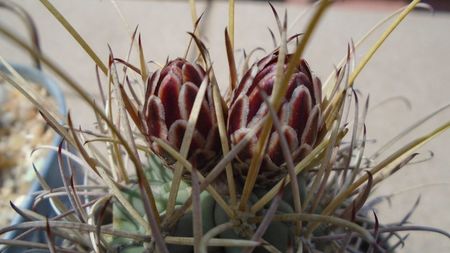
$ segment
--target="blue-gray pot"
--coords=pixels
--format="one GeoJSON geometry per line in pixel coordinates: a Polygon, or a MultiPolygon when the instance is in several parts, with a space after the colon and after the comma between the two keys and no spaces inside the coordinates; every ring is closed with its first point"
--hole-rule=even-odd
{"type": "MultiPolygon", "coordinates": [[[[47,75],[38,69],[22,65],[12,65],[15,70],[24,78],[45,88],[53,99],[56,101],[58,112],[62,115],[66,115],[67,111],[64,96],[62,91],[55,81],[47,75]]],[[[57,153],[52,151],[44,158],[43,166],[39,169],[40,173],[52,188],[63,186],[58,167],[57,153]]],[[[31,209],[33,204],[33,193],[42,189],[38,181],[34,180],[27,196],[20,206],[22,208],[31,209]]],[[[55,215],[48,201],[43,201],[32,209],[39,213],[48,217],[51,217],[55,215]]],[[[45,234],[42,232],[37,232],[20,239],[35,242],[45,242],[45,234]]],[[[13,239],[23,231],[16,231],[8,232],[3,239],[13,239]]],[[[52,141],[52,146],[58,146],[63,138],[56,133],[52,141]]],[[[11,253],[16,252],[23,252],[24,248],[9,247],[5,252],[11,253]]],[[[21,216],[17,215],[12,221],[12,225],[26,221],[21,216]]],[[[0,65],[0,71],[3,72],[8,72],[7,71],[4,65],[0,65]]]]}

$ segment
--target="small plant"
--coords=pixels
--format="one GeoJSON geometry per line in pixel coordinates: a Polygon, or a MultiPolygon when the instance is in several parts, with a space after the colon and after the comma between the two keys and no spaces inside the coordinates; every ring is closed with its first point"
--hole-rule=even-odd
{"type": "Polygon", "coordinates": [[[407,230],[428,230],[450,238],[449,232],[421,226],[405,225],[409,215],[397,224],[385,225],[379,223],[376,215],[369,212],[372,204],[366,202],[374,186],[400,169],[415,157],[418,148],[450,127],[450,122],[446,122],[431,132],[412,141],[376,164],[367,163],[364,151],[367,139],[364,122],[368,104],[362,105],[353,87],[357,76],[383,42],[398,25],[421,1],[415,1],[383,22],[396,19],[364,58],[354,66],[356,45],[350,43],[346,57],[323,84],[313,71],[314,66],[309,66],[301,56],[318,22],[331,1],[320,1],[304,33],[292,36],[287,35],[287,17],[281,18],[271,5],[278,27],[279,45],[264,57],[250,65],[251,54],[246,56],[242,73],[237,71],[234,53],[234,1],[230,1],[230,22],[225,34],[230,82],[227,92],[221,95],[210,55],[199,35],[198,26],[202,19],[193,14],[195,22],[187,52],[196,55],[195,60],[188,60],[184,57],[171,59],[154,71],[149,70],[137,29],[133,32],[131,50],[136,49],[140,58],[137,64],[110,54],[108,65],[103,63],[57,10],[46,0],[40,0],[68,30],[97,64],[98,80],[106,80],[106,85],[99,84],[103,100],[97,103],[73,80],[66,75],[50,60],[29,47],[12,33],[0,26],[0,32],[36,56],[57,74],[89,104],[97,118],[98,133],[74,127],[69,114],[66,125],[59,124],[44,107],[41,113],[51,127],[64,138],[66,143],[78,148],[79,158],[69,154],[61,144],[57,152],[61,162],[65,157],[85,169],[86,176],[83,182],[77,182],[71,168],[60,168],[65,186],[51,190],[38,174],[44,190],[37,195],[36,202],[48,197],[59,216],[49,217],[11,205],[15,210],[29,221],[0,229],[0,234],[19,229],[24,231],[14,239],[0,242],[7,245],[49,250],[53,252],[351,252],[393,252],[406,240],[396,232],[407,230]],[[31,242],[20,239],[37,230],[45,231],[48,244],[31,242]],[[68,197],[71,206],[64,206],[59,195],[68,197]],[[346,116],[353,104],[354,117],[348,121],[346,116]],[[97,151],[98,144],[102,144],[108,152],[97,151]]]}

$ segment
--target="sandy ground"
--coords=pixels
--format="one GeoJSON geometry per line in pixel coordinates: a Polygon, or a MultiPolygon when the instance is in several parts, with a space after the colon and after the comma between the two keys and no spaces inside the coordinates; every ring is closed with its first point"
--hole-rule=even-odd
{"type": "MultiPolygon", "coordinates": [[[[356,81],[356,87],[365,95],[370,94],[371,109],[367,119],[368,138],[376,140],[375,144],[369,144],[368,151],[369,155],[400,131],[426,115],[450,102],[450,32],[450,14],[439,13],[434,15],[424,12],[418,12],[413,14],[393,33],[356,81]],[[401,97],[409,101],[411,109],[398,99],[376,107],[386,99],[401,97]]],[[[109,1],[59,1],[54,3],[106,63],[108,53],[109,44],[116,57],[125,58],[129,47],[131,32],[138,24],[147,58],[163,63],[167,56],[174,57],[184,54],[188,40],[187,31],[191,31],[192,27],[188,4],[183,2],[118,1],[121,11],[120,15],[109,1]]],[[[450,143],[450,131],[423,147],[417,160],[427,158],[429,150],[435,154],[432,160],[408,166],[377,187],[376,196],[392,195],[390,206],[387,201],[379,205],[377,214],[381,222],[386,223],[397,221],[411,208],[417,198],[421,196],[420,206],[411,218],[413,224],[433,226],[450,232],[450,159],[448,147],[450,143]]],[[[306,57],[315,73],[325,80],[330,72],[346,53],[348,43],[352,40],[356,42],[376,23],[392,11],[378,8],[369,9],[340,7],[330,9],[307,49],[306,57]]],[[[84,52],[38,1],[19,0],[36,21],[40,33],[44,53],[87,90],[95,99],[99,99],[93,63],[84,52]]],[[[239,2],[236,11],[236,48],[248,51],[260,47],[270,50],[273,44],[266,27],[276,28],[273,17],[267,3],[239,2]]],[[[227,84],[227,71],[223,33],[227,20],[227,8],[225,3],[217,2],[207,16],[207,25],[204,30],[219,81],[223,85],[227,84]]],[[[442,236],[429,233],[417,232],[410,235],[407,245],[399,252],[450,252],[450,241],[442,236]]],[[[69,87],[63,86],[71,113],[76,123],[92,129],[93,115],[69,87]]],[[[0,37],[0,55],[13,62],[29,63],[27,55],[0,37]]],[[[424,133],[450,119],[448,110],[431,120],[428,124],[418,129],[400,143],[406,143],[414,137],[424,133]]],[[[25,36],[24,28],[16,18],[2,12],[0,22],[14,28],[19,33],[25,36]]],[[[287,7],[291,24],[305,8],[301,6],[276,5],[280,11],[287,7]]],[[[374,41],[375,35],[356,51],[358,60],[374,41]]],[[[291,34],[303,32],[306,17],[292,27],[291,34]]]]}

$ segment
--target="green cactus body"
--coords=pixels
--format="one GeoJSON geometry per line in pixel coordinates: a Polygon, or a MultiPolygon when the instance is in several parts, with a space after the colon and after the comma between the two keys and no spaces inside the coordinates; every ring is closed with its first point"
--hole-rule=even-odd
{"type": "MultiPolygon", "coordinates": [[[[158,210],[162,214],[165,212],[172,179],[173,176],[171,171],[167,169],[158,156],[154,155],[150,155],[148,161],[148,165],[145,170],[146,176],[152,188],[158,210]]],[[[138,232],[144,234],[144,228],[137,224],[120,203],[114,203],[113,208],[113,227],[116,229],[131,232],[138,232]]],[[[125,196],[127,196],[128,200],[139,213],[143,216],[145,216],[145,212],[140,192],[137,185],[130,185],[130,188],[122,191],[125,196]]],[[[182,182],[177,199],[177,205],[181,205],[187,200],[190,195],[190,187],[186,184],[182,182]]],[[[143,252],[143,245],[138,246],[130,246],[130,248],[122,249],[122,252],[128,253],[143,252]]],[[[121,238],[114,238],[113,245],[121,245],[128,241],[128,240],[121,238]]]]}
{"type": "MultiPolygon", "coordinates": [[[[149,164],[146,171],[146,175],[151,185],[160,214],[164,214],[169,194],[171,181],[173,176],[171,170],[167,169],[158,156],[153,155],[149,157],[149,164]]],[[[201,193],[202,221],[204,234],[215,226],[231,221],[224,211],[207,192],[201,193]]],[[[290,225],[282,222],[272,222],[262,239],[269,242],[282,252],[286,251],[289,243],[293,242],[293,230],[290,225]]],[[[132,232],[145,233],[144,229],[138,224],[133,219],[120,204],[116,203],[113,206],[113,227],[118,230],[132,232]]],[[[193,222],[191,212],[187,212],[177,223],[172,230],[167,234],[172,236],[189,237],[193,236],[192,226],[193,222]]],[[[122,238],[113,238],[112,245],[121,252],[128,253],[140,253],[144,251],[144,247],[142,244],[136,245],[130,240],[122,238]]],[[[135,184],[128,189],[122,191],[133,206],[144,216],[145,212],[139,190],[135,184]]],[[[181,185],[177,200],[177,206],[182,204],[190,197],[191,187],[184,183],[181,185]]],[[[243,248],[233,247],[222,248],[216,247],[210,247],[207,252],[218,253],[233,253],[241,252],[243,248]]],[[[192,246],[168,245],[169,251],[175,253],[182,253],[193,252],[192,246]]],[[[241,239],[244,237],[233,228],[220,234],[220,238],[235,239],[241,239]]],[[[279,207],[279,213],[293,213],[292,205],[287,202],[282,201],[279,207]]],[[[267,252],[263,247],[259,247],[253,252],[267,252]]],[[[255,203],[258,199],[257,195],[252,195],[251,201],[255,203]]],[[[250,229],[256,229],[256,225],[250,229]]]]}

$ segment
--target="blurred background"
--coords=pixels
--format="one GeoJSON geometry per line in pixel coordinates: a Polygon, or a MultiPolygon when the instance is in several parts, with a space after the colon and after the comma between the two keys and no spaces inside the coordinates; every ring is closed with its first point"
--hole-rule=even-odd
{"type": "MultiPolygon", "coordinates": [[[[380,49],[358,78],[356,84],[365,97],[370,94],[371,109],[367,121],[368,137],[376,142],[367,146],[368,155],[413,123],[450,102],[450,0],[431,0],[423,2],[431,3],[436,13],[420,10],[407,17],[380,49]],[[385,103],[389,98],[404,98],[395,100],[385,103]]],[[[106,63],[110,45],[116,57],[125,57],[129,48],[131,31],[138,25],[142,38],[146,58],[159,62],[184,54],[189,38],[187,31],[193,31],[188,1],[110,0],[92,0],[62,1],[52,0],[53,4],[58,8],[106,63]]],[[[450,158],[449,154],[450,132],[446,132],[421,149],[420,160],[426,158],[429,150],[435,155],[431,160],[409,165],[394,175],[376,189],[374,196],[385,196],[390,198],[381,203],[376,210],[381,223],[398,222],[410,209],[420,195],[421,203],[410,219],[413,224],[431,226],[450,231],[450,158]]],[[[401,0],[347,0],[337,2],[325,15],[307,48],[305,56],[314,72],[324,81],[346,53],[349,41],[357,41],[378,22],[409,2],[401,0]]],[[[43,52],[52,59],[67,73],[81,84],[95,99],[99,99],[94,65],[90,59],[73,39],[38,1],[17,0],[33,17],[40,32],[43,52]]],[[[257,47],[264,48],[268,52],[274,48],[267,27],[276,32],[276,24],[271,11],[266,1],[236,1],[236,54],[238,60],[242,59],[242,50],[249,52],[257,47]]],[[[227,1],[211,1],[203,32],[203,38],[211,54],[219,83],[226,86],[228,82],[228,70],[223,35],[227,22],[227,1]]],[[[439,235],[429,233],[413,232],[400,253],[419,253],[424,252],[443,253],[450,252],[450,240],[439,235]]],[[[287,8],[291,34],[303,32],[311,11],[301,20],[297,20],[298,16],[308,10],[313,1],[301,0],[273,1],[280,14],[287,8]]],[[[62,85],[75,125],[80,125],[84,128],[92,128],[95,117],[70,88],[62,85]]],[[[12,62],[26,63],[30,57],[0,36],[0,55],[12,62]]],[[[405,143],[450,119],[450,113],[446,111],[406,137],[401,143],[405,143]]],[[[0,22],[27,38],[25,29],[20,22],[7,14],[0,13],[0,22]]],[[[383,26],[365,43],[357,49],[356,56],[358,61],[387,26],[383,26]]],[[[198,14],[205,10],[206,3],[198,0],[198,14]]],[[[254,58],[263,56],[261,52],[254,58]]]]}
{"type": "MultiPolygon", "coordinates": [[[[377,8],[382,9],[397,8],[402,6],[406,4],[411,1],[403,0],[345,0],[341,1],[338,1],[337,5],[342,5],[355,8],[377,8]]],[[[433,6],[434,10],[439,11],[450,11],[450,1],[446,0],[424,0],[423,3],[427,3],[433,6]]],[[[317,0],[286,0],[286,2],[304,4],[309,4],[314,2],[317,0]]]]}

